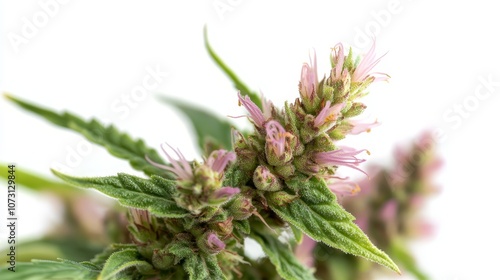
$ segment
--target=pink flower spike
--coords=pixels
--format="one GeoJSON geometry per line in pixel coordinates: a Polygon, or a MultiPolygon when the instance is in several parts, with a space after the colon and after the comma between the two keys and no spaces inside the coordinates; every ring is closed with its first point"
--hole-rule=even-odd
{"type": "Polygon", "coordinates": [[[209,233],[207,239],[207,245],[211,248],[218,250],[216,251],[221,251],[225,249],[225,243],[219,239],[217,235],[213,233],[209,233]]]}
{"type": "Polygon", "coordinates": [[[266,124],[266,142],[270,144],[275,155],[279,157],[285,152],[285,148],[287,132],[286,131],[281,125],[279,122],[272,120],[267,123],[266,124]]]}
{"type": "Polygon", "coordinates": [[[357,135],[364,132],[370,132],[373,127],[376,127],[380,125],[380,124],[377,119],[372,123],[363,123],[362,121],[358,120],[348,120],[348,122],[352,127],[350,131],[349,130],[349,134],[356,135],[357,135]]]}
{"type": "Polygon", "coordinates": [[[179,159],[175,160],[170,156],[162,144],[161,148],[163,150],[172,166],[165,165],[154,162],[146,156],[146,160],[151,164],[159,168],[167,170],[172,172],[181,180],[193,180],[193,172],[191,166],[179,150],[176,150],[169,145],[164,143],[169,147],[175,152],[179,159]]]}
{"type": "Polygon", "coordinates": [[[212,152],[206,162],[209,167],[216,172],[221,173],[223,172],[229,162],[233,162],[236,158],[236,154],[233,152],[231,152],[221,149],[212,152]]]}
{"type": "Polygon", "coordinates": [[[343,196],[353,196],[359,193],[361,189],[358,184],[352,182],[346,181],[330,181],[332,182],[328,182],[328,188],[333,192],[338,195],[343,196]]]}
{"type": "Polygon", "coordinates": [[[365,161],[364,159],[359,159],[355,157],[355,156],[364,151],[369,152],[365,149],[361,150],[356,150],[352,148],[348,147],[341,147],[340,149],[332,151],[324,152],[319,152],[315,153],[314,157],[314,161],[318,164],[324,166],[346,166],[357,170],[363,173],[368,176],[366,172],[357,167],[361,163],[365,161]]]}
{"type": "Polygon", "coordinates": [[[362,82],[371,75],[376,79],[373,81],[384,81],[388,79],[388,75],[381,73],[374,73],[370,74],[369,72],[378,64],[381,59],[385,54],[380,57],[376,59],[375,56],[375,40],[370,49],[358,65],[355,70],[352,77],[352,82],[362,82]]]}
{"type": "Polygon", "coordinates": [[[335,66],[333,70],[334,76],[336,78],[340,78],[342,74],[343,66],[345,58],[344,52],[344,48],[342,44],[338,43],[333,49],[332,60],[335,64],[335,66]]]}
{"type": "Polygon", "coordinates": [[[314,126],[318,128],[327,122],[330,122],[336,120],[340,112],[345,105],[345,103],[341,103],[331,106],[331,101],[327,101],[325,105],[321,111],[319,112],[314,121],[314,126]]]}
{"type": "Polygon", "coordinates": [[[313,49],[313,59],[310,55],[310,64],[304,63],[302,69],[301,73],[301,77],[299,87],[300,94],[303,99],[307,99],[312,100],[317,90],[318,81],[317,70],[316,55],[313,49]]]}
{"type": "Polygon", "coordinates": [[[260,109],[255,103],[251,101],[250,97],[248,95],[243,97],[240,92],[238,92],[239,104],[243,105],[250,114],[250,117],[257,127],[262,127],[265,121],[264,115],[260,109]]]}

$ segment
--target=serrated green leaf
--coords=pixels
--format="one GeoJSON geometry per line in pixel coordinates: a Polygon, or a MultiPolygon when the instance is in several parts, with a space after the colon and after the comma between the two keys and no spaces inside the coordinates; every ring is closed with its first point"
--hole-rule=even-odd
{"type": "Polygon", "coordinates": [[[212,255],[192,255],[191,257],[187,258],[183,264],[184,269],[188,274],[190,280],[212,280],[227,279],[224,275],[218,264],[216,256],[212,255]]]}
{"type": "Polygon", "coordinates": [[[180,110],[189,119],[195,130],[198,141],[198,145],[203,152],[207,145],[216,146],[211,148],[213,149],[223,148],[229,151],[232,147],[231,136],[231,131],[232,125],[227,121],[206,110],[172,98],[163,96],[159,98],[166,103],[171,105],[180,110]]]}
{"type": "MultiPolygon", "coordinates": [[[[65,198],[70,198],[75,196],[81,194],[81,190],[71,187],[67,184],[62,182],[49,179],[45,177],[23,169],[23,168],[16,167],[15,175],[16,177],[16,185],[21,185],[29,189],[36,191],[50,191],[55,193],[59,196],[65,198]]],[[[8,164],[4,163],[0,163],[0,178],[7,180],[9,175],[8,170],[8,164]]]]}
{"type": "Polygon", "coordinates": [[[42,117],[59,126],[71,129],[85,136],[89,141],[102,146],[108,150],[112,155],[122,159],[128,160],[132,167],[136,169],[144,172],[149,175],[157,174],[166,177],[173,178],[171,173],[165,170],[155,167],[146,161],[145,156],[158,163],[164,163],[162,159],[154,149],[148,148],[142,139],[134,140],[128,135],[119,131],[113,126],[105,126],[94,119],[90,121],[85,121],[69,112],[57,113],[6,94],[5,97],[25,109],[42,117]]]}
{"type": "Polygon", "coordinates": [[[100,280],[124,279],[120,275],[132,268],[140,269],[142,271],[154,271],[152,265],[145,261],[140,259],[140,255],[136,249],[124,249],[124,250],[111,254],[111,255],[106,262],[98,278],[100,280]]]}
{"type": "Polygon", "coordinates": [[[68,279],[79,280],[89,280],[96,279],[100,271],[97,267],[96,267],[67,260],[54,261],[42,260],[34,260],[29,263],[17,262],[15,266],[15,272],[10,271],[5,267],[0,268],[0,279],[5,280],[17,280],[21,279],[26,280],[64,280],[68,279]]]}
{"type": "Polygon", "coordinates": [[[262,247],[266,255],[267,255],[281,277],[287,280],[293,280],[297,279],[308,280],[312,280],[316,279],[311,270],[303,266],[296,258],[290,246],[281,242],[270,232],[264,232],[257,227],[254,227],[250,236],[250,237],[258,242],[262,247]]]}
{"type": "Polygon", "coordinates": [[[363,232],[353,221],[354,217],[346,211],[337,203],[335,195],[328,189],[324,181],[313,177],[309,180],[302,176],[287,181],[287,185],[299,191],[300,198],[297,198],[288,203],[281,203],[268,199],[269,207],[284,220],[296,226],[316,241],[320,241],[326,244],[351,254],[364,257],[369,260],[376,262],[400,273],[396,264],[383,252],[376,247],[363,232]]]}
{"type": "Polygon", "coordinates": [[[258,94],[250,90],[236,75],[222,60],[215,52],[209,43],[208,38],[208,34],[206,26],[204,32],[204,37],[205,47],[208,52],[210,56],[221,70],[226,74],[233,83],[235,88],[240,91],[241,95],[248,95],[253,102],[262,110],[262,102],[258,94]]]}
{"type": "Polygon", "coordinates": [[[176,191],[175,185],[175,181],[166,179],[158,176],[154,176],[150,179],[141,178],[126,174],[121,173],[116,176],[90,178],[82,178],[74,177],[52,170],[55,175],[67,182],[83,188],[90,188],[95,189],[107,195],[117,199],[122,205],[134,208],[147,210],[151,213],[159,217],[178,218],[188,215],[187,211],[177,206],[172,197],[176,191]]]}

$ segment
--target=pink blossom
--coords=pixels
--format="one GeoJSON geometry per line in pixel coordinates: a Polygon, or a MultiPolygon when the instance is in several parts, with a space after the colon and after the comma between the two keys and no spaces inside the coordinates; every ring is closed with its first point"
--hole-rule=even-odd
{"type": "Polygon", "coordinates": [[[346,75],[346,71],[343,71],[343,66],[345,58],[344,49],[343,44],[339,43],[334,47],[332,55],[332,62],[335,66],[332,70],[333,77],[337,79],[341,79],[342,77],[346,75]]]}
{"type": "Polygon", "coordinates": [[[341,196],[345,196],[345,195],[349,196],[353,196],[359,193],[361,189],[358,184],[357,184],[353,182],[341,180],[332,180],[327,183],[329,189],[336,194],[341,196]]]}
{"type": "Polygon", "coordinates": [[[252,101],[251,100],[249,96],[247,95],[243,97],[240,92],[238,92],[239,104],[243,105],[250,114],[251,119],[257,127],[262,127],[265,121],[264,115],[263,114],[259,107],[252,101]]]}
{"type": "Polygon", "coordinates": [[[239,188],[227,187],[222,187],[214,192],[214,198],[217,199],[229,199],[235,195],[241,192],[239,188]]]}
{"type": "Polygon", "coordinates": [[[302,69],[301,74],[301,78],[300,82],[299,87],[300,94],[303,99],[307,99],[312,100],[314,95],[317,91],[318,79],[317,72],[316,55],[313,50],[313,58],[310,57],[310,64],[304,63],[302,69]]]}
{"type": "Polygon", "coordinates": [[[345,103],[341,103],[334,105],[331,106],[331,101],[328,100],[325,104],[325,105],[320,112],[319,112],[314,121],[314,125],[315,127],[319,127],[328,122],[332,122],[336,120],[340,112],[345,105],[345,103]]]}
{"type": "Polygon", "coordinates": [[[350,131],[349,130],[349,134],[356,135],[365,132],[370,132],[372,128],[380,125],[380,123],[376,120],[372,123],[363,123],[362,121],[358,120],[348,120],[348,122],[352,127],[350,131]]]}
{"type": "Polygon", "coordinates": [[[390,77],[386,74],[380,73],[369,73],[380,61],[384,55],[378,58],[375,57],[375,41],[374,41],[371,48],[361,61],[357,66],[352,76],[352,82],[363,82],[367,78],[371,76],[374,77],[374,81],[386,81],[390,77]]]}
{"type": "Polygon", "coordinates": [[[217,235],[213,233],[209,233],[207,237],[207,245],[212,249],[214,249],[218,251],[221,251],[225,249],[225,243],[219,239],[217,235]]]}
{"type": "Polygon", "coordinates": [[[313,240],[313,239],[306,235],[304,235],[303,238],[302,243],[299,244],[295,249],[295,255],[298,260],[302,263],[309,267],[314,267],[314,260],[313,251],[316,245],[316,241],[313,240]]]}
{"type": "Polygon", "coordinates": [[[384,206],[382,208],[380,214],[382,219],[388,222],[394,221],[396,218],[397,213],[398,209],[397,201],[393,200],[389,200],[391,201],[386,202],[384,206]]]}
{"type": "Polygon", "coordinates": [[[356,166],[365,161],[364,159],[359,159],[355,156],[364,151],[369,152],[365,149],[361,150],[356,150],[352,148],[348,147],[340,147],[340,149],[332,151],[324,152],[319,152],[315,153],[314,157],[314,161],[318,164],[324,166],[346,166],[358,170],[366,175],[368,174],[356,166]]]}
{"type": "Polygon", "coordinates": [[[285,152],[286,142],[286,138],[288,134],[284,128],[283,128],[279,122],[272,120],[266,123],[266,141],[271,147],[275,155],[279,158],[285,152]]]}
{"type": "Polygon", "coordinates": [[[162,150],[163,150],[172,166],[169,166],[157,163],[153,161],[146,156],[146,160],[151,164],[159,168],[167,170],[172,172],[181,180],[193,180],[193,171],[189,162],[185,158],[179,150],[176,150],[169,145],[164,143],[174,151],[179,159],[175,160],[170,156],[163,145],[161,145],[162,150]]]}
{"type": "Polygon", "coordinates": [[[206,161],[206,163],[210,168],[216,172],[221,173],[222,173],[229,162],[233,162],[236,158],[236,154],[233,152],[228,151],[221,149],[212,152],[206,161]]]}

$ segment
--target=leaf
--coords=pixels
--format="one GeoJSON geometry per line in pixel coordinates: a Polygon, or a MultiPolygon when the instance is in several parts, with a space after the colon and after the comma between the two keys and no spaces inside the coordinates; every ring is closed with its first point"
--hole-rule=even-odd
{"type": "Polygon", "coordinates": [[[208,52],[210,56],[221,70],[226,74],[233,83],[235,88],[240,91],[241,95],[248,95],[253,102],[262,110],[262,103],[258,94],[250,90],[236,75],[222,60],[215,52],[209,43],[208,38],[208,33],[205,25],[204,32],[204,37],[205,47],[208,52]]]}
{"type": "Polygon", "coordinates": [[[102,280],[123,279],[121,275],[131,268],[135,268],[141,270],[141,272],[145,271],[149,271],[154,272],[154,269],[151,264],[143,260],[140,260],[140,255],[136,249],[125,249],[118,252],[113,253],[108,259],[105,264],[97,280],[102,280]]]}
{"type": "Polygon", "coordinates": [[[67,260],[54,261],[42,260],[32,260],[32,262],[27,263],[21,262],[17,262],[15,266],[15,272],[10,271],[3,267],[0,271],[0,279],[5,280],[17,280],[21,279],[26,280],[45,280],[49,279],[54,280],[72,279],[77,280],[85,280],[96,279],[100,271],[98,268],[91,265],[83,264],[67,260]]]}
{"type": "Polygon", "coordinates": [[[357,225],[353,223],[354,217],[346,211],[337,203],[335,195],[327,188],[324,181],[313,177],[308,180],[302,176],[298,176],[286,182],[289,187],[299,191],[300,197],[288,203],[284,203],[277,199],[273,200],[272,193],[267,196],[270,208],[284,220],[299,228],[305,233],[315,240],[323,242],[328,245],[357,256],[361,256],[385,266],[393,270],[399,274],[400,272],[396,264],[383,252],[373,245],[369,239],[357,225]]]}
{"type": "Polygon", "coordinates": [[[9,95],[5,95],[6,98],[27,110],[38,115],[59,126],[71,129],[85,136],[89,141],[102,146],[108,150],[112,155],[122,159],[128,160],[132,167],[136,169],[144,172],[149,175],[157,174],[166,177],[173,178],[171,173],[165,170],[155,167],[146,161],[145,156],[158,163],[164,164],[164,162],[154,149],[147,147],[142,139],[134,140],[128,135],[119,131],[113,126],[104,126],[96,120],[85,121],[77,116],[67,112],[61,113],[56,113],[49,110],[21,100],[9,95]]]}
{"type": "Polygon", "coordinates": [[[308,279],[312,280],[316,279],[311,270],[303,266],[296,258],[289,245],[281,243],[271,232],[264,232],[257,227],[254,227],[250,237],[255,240],[260,244],[281,277],[287,280],[293,280],[297,279],[308,280],[308,279]]]}
{"type": "Polygon", "coordinates": [[[227,279],[222,272],[219,266],[217,261],[217,257],[213,255],[192,255],[191,257],[187,258],[183,264],[184,268],[189,275],[189,280],[210,280],[227,279]]]}
{"type": "MultiPolygon", "coordinates": [[[[82,194],[80,190],[70,187],[68,184],[46,178],[42,176],[28,171],[23,169],[16,166],[15,174],[16,178],[16,184],[21,185],[29,189],[36,191],[50,191],[55,193],[64,198],[72,198],[76,196],[82,194]]],[[[7,180],[9,175],[7,166],[9,165],[5,163],[0,163],[0,177],[7,180]]]]}
{"type": "Polygon", "coordinates": [[[389,251],[392,253],[396,261],[401,264],[401,265],[405,270],[414,275],[416,279],[421,280],[427,280],[430,278],[426,274],[421,271],[412,255],[408,251],[405,247],[402,240],[391,240],[391,243],[389,251]]]}
{"type": "Polygon", "coordinates": [[[214,114],[208,111],[172,98],[163,96],[161,100],[173,106],[181,111],[189,119],[195,130],[198,140],[198,144],[201,150],[204,151],[206,146],[210,144],[218,146],[227,150],[232,149],[231,132],[232,125],[227,121],[220,118],[214,114]]]}
{"type": "Polygon", "coordinates": [[[145,179],[122,173],[120,173],[116,176],[89,178],[82,178],[74,177],[52,170],[55,175],[67,182],[83,188],[90,188],[95,189],[107,195],[117,199],[123,205],[129,207],[147,210],[151,213],[158,217],[179,218],[188,215],[187,211],[177,206],[173,198],[176,191],[175,185],[175,181],[166,179],[158,176],[152,176],[151,179],[145,179]]]}

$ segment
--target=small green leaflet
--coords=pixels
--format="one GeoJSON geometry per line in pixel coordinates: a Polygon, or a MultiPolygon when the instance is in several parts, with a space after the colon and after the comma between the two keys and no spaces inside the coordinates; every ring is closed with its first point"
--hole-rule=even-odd
{"type": "Polygon", "coordinates": [[[148,271],[154,273],[154,269],[151,264],[143,260],[140,260],[140,255],[136,249],[124,249],[124,250],[111,254],[111,255],[106,262],[97,280],[114,280],[123,279],[121,274],[126,274],[130,269],[135,268],[141,271],[141,274],[148,271]]]}
{"type": "Polygon", "coordinates": [[[188,215],[187,211],[177,206],[173,198],[176,191],[175,185],[175,181],[166,179],[159,176],[152,176],[151,179],[145,179],[126,174],[120,173],[116,176],[89,178],[79,178],[66,175],[54,170],[51,171],[56,175],[67,182],[83,188],[90,188],[95,189],[107,195],[117,199],[122,205],[134,208],[147,210],[151,213],[158,217],[179,218],[188,215]]]}
{"type": "Polygon", "coordinates": [[[169,97],[163,96],[159,98],[166,103],[171,105],[180,110],[189,119],[195,130],[198,140],[198,144],[201,150],[205,152],[206,145],[210,145],[221,146],[214,149],[222,148],[229,150],[232,148],[231,133],[232,126],[229,122],[222,119],[209,111],[169,97]]]}
{"type": "Polygon", "coordinates": [[[207,29],[205,25],[204,33],[204,37],[205,47],[208,52],[210,56],[221,70],[225,73],[234,84],[234,87],[240,91],[243,96],[248,95],[253,102],[262,110],[262,103],[258,94],[250,90],[236,75],[222,60],[215,52],[209,43],[208,38],[207,29]]]}
{"type": "Polygon", "coordinates": [[[186,259],[183,264],[184,269],[189,275],[189,280],[214,280],[227,279],[224,275],[218,264],[216,256],[212,255],[201,255],[195,254],[186,259]]]}
{"type": "Polygon", "coordinates": [[[59,126],[71,129],[85,136],[88,140],[105,148],[113,155],[119,158],[128,160],[132,167],[136,169],[144,172],[149,175],[161,175],[165,177],[173,178],[171,173],[165,170],[155,167],[146,161],[145,156],[158,163],[165,163],[155,150],[146,146],[143,140],[134,140],[128,135],[119,131],[113,126],[104,126],[96,120],[86,121],[68,112],[60,113],[56,113],[52,111],[21,100],[9,95],[5,95],[6,98],[27,110],[38,115],[59,126]]]}
{"type": "MultiPolygon", "coordinates": [[[[75,188],[71,188],[68,184],[58,181],[52,180],[43,176],[39,175],[18,167],[16,167],[16,184],[21,185],[31,190],[38,191],[48,191],[56,193],[60,197],[67,198],[73,198],[81,195],[81,190],[75,188]]],[[[0,178],[7,180],[9,175],[7,165],[8,167],[8,163],[0,163],[0,178]]]]}
{"type": "Polygon", "coordinates": [[[100,271],[99,268],[89,264],[83,264],[67,260],[54,261],[42,260],[33,260],[29,263],[17,262],[15,266],[15,272],[10,271],[3,267],[0,271],[0,279],[5,280],[45,280],[49,279],[54,280],[65,280],[69,279],[76,280],[87,280],[96,279],[100,271]]]}
{"type": "Polygon", "coordinates": [[[327,188],[324,181],[314,177],[307,179],[303,176],[298,176],[286,182],[288,186],[292,189],[298,190],[300,197],[287,204],[276,202],[268,198],[269,207],[284,220],[299,228],[313,239],[351,254],[364,257],[369,260],[376,262],[400,273],[396,264],[383,252],[373,245],[369,239],[358,226],[353,223],[354,217],[346,211],[337,203],[335,195],[327,188]]]}
{"type": "Polygon", "coordinates": [[[316,279],[313,274],[312,271],[303,266],[297,259],[289,246],[280,242],[271,232],[265,233],[261,232],[256,228],[254,227],[250,237],[258,242],[262,247],[264,251],[269,258],[271,262],[275,267],[280,276],[287,280],[293,280],[297,279],[306,280],[312,280],[316,279]]]}

